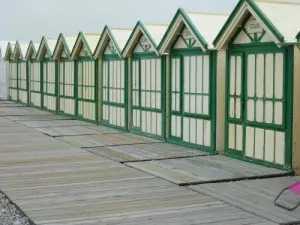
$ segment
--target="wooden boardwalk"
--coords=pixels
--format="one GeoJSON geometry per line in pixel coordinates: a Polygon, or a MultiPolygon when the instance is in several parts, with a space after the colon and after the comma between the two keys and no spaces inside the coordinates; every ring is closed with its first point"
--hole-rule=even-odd
{"type": "MultiPolygon", "coordinates": [[[[209,225],[240,225],[245,224],[268,225],[279,224],[275,220],[268,219],[263,215],[259,216],[249,210],[243,209],[229,202],[210,195],[201,193],[197,190],[191,190],[187,187],[181,187],[168,181],[153,175],[151,171],[144,172],[120,163],[125,156],[140,160],[161,159],[171,157],[184,157],[180,160],[214,159],[209,154],[172,145],[148,138],[122,133],[95,135],[68,136],[73,128],[81,127],[86,130],[93,126],[95,130],[101,130],[103,127],[82,124],[66,126],[64,121],[58,130],[53,128],[60,125],[56,116],[52,115],[44,120],[50,122],[49,130],[54,136],[58,134],[63,137],[55,138],[44,134],[45,130],[28,126],[15,121],[9,120],[15,116],[5,114],[10,117],[0,116],[0,188],[12,201],[18,205],[35,224],[52,225],[112,225],[116,224],[127,225],[194,225],[198,224],[209,225]],[[102,148],[82,149],[61,140],[61,138],[71,138],[72,141],[78,139],[77,143],[91,143],[91,136],[97,143],[102,143],[109,151],[104,154],[102,148]],[[118,158],[115,153],[124,154],[118,158]],[[105,157],[98,155],[102,153],[105,157]]],[[[202,165],[202,170],[206,172],[216,179],[220,179],[227,174],[233,174],[234,166],[229,164],[222,167],[222,173],[212,168],[221,162],[207,162],[202,165]]],[[[255,174],[259,172],[263,174],[276,174],[277,170],[247,165],[248,173],[255,174]]],[[[180,173],[190,179],[190,167],[186,167],[186,174],[182,167],[180,173]]],[[[28,115],[41,115],[34,109],[27,108],[28,115]]],[[[15,107],[11,114],[22,114],[27,112],[17,113],[24,107],[15,107]]],[[[34,116],[30,116],[30,121],[42,122],[38,119],[34,121],[34,116]]],[[[239,171],[238,176],[243,175],[245,171],[239,171]]],[[[164,162],[169,160],[160,160],[156,162],[164,162]]],[[[201,174],[198,170],[197,179],[201,174]]]]}
{"type": "Polygon", "coordinates": [[[94,135],[84,136],[78,136],[74,137],[70,136],[64,136],[57,138],[62,141],[70,144],[77,147],[84,148],[88,148],[106,146],[128,145],[139,144],[143,144],[158,143],[162,142],[162,141],[145,137],[129,133],[119,133],[115,134],[94,135]]]}
{"type": "Polygon", "coordinates": [[[192,149],[187,148],[167,143],[155,143],[151,144],[127,145],[114,146],[110,146],[90,148],[85,149],[95,154],[100,155],[118,162],[124,163],[128,162],[145,161],[180,158],[203,156],[209,155],[209,153],[192,149]]]}
{"type": "Polygon", "coordinates": [[[234,159],[220,155],[211,155],[213,156],[198,157],[179,159],[172,159],[156,161],[127,163],[125,164],[132,167],[149,173],[165,179],[180,185],[188,185],[202,183],[228,181],[261,177],[277,176],[287,174],[289,172],[257,165],[234,159]]]}
{"type": "MultiPolygon", "coordinates": [[[[226,183],[197,185],[189,188],[203,194],[206,194],[214,198],[222,200],[228,203],[272,221],[282,223],[290,223],[295,222],[295,224],[300,224],[300,207],[294,211],[287,211],[276,206],[275,206],[273,202],[275,198],[282,189],[300,179],[300,177],[286,177],[282,178],[261,179],[248,181],[242,181],[226,183]]],[[[295,204],[300,201],[300,197],[296,196],[288,195],[289,192],[285,192],[288,194],[283,195],[279,200],[286,205],[290,205],[295,204]]]]}

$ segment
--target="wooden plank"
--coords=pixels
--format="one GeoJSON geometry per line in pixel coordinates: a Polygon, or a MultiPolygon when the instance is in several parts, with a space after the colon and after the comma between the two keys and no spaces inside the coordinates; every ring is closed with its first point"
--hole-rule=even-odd
{"type": "MultiPolygon", "coordinates": [[[[17,123],[17,127],[9,127],[7,132],[0,127],[0,189],[6,193],[36,224],[75,224],[79,225],[96,224],[134,224],[138,225],[155,224],[171,225],[200,224],[222,225],[247,224],[274,224],[260,217],[247,212],[203,194],[178,186],[149,174],[94,154],[43,134],[32,128],[17,123]]],[[[95,139],[91,139],[87,136],[70,137],[71,140],[78,139],[84,143],[99,142],[107,145],[141,143],[154,143],[158,140],[151,139],[130,134],[120,134],[94,135],[95,139]]],[[[172,148],[167,144],[161,155],[168,156],[172,155],[172,148]]],[[[146,144],[140,152],[141,156],[151,149],[146,144]]],[[[151,154],[157,156],[160,149],[158,144],[151,154]]],[[[183,154],[179,149],[175,154],[183,154]]],[[[189,154],[195,153],[185,150],[189,154]]]]}
{"type": "Polygon", "coordinates": [[[15,116],[32,115],[51,114],[50,112],[38,110],[38,109],[26,107],[2,107],[4,108],[0,108],[0,116],[15,116]]]}
{"type": "Polygon", "coordinates": [[[124,163],[125,162],[138,161],[153,160],[157,160],[177,158],[191,157],[200,156],[205,156],[211,154],[209,153],[175,145],[167,143],[155,143],[151,144],[126,145],[116,146],[112,146],[89,148],[87,150],[95,154],[103,156],[116,161],[124,163]]]}
{"type": "Polygon", "coordinates": [[[105,146],[126,145],[138,144],[153,143],[159,143],[163,141],[136,135],[129,133],[121,133],[119,134],[112,134],[98,135],[78,136],[74,137],[70,136],[58,137],[58,139],[65,142],[77,147],[86,148],[105,146]]]}
{"type": "Polygon", "coordinates": [[[37,132],[38,131],[53,137],[68,136],[72,136],[89,135],[104,134],[121,133],[118,130],[110,128],[103,126],[70,126],[66,127],[64,126],[58,127],[54,126],[56,127],[52,127],[36,128],[37,132]]]}
{"type": "Polygon", "coordinates": [[[160,177],[180,185],[185,185],[199,183],[217,182],[233,180],[246,179],[259,177],[280,176],[288,172],[276,169],[275,169],[253,164],[219,155],[212,155],[212,156],[188,158],[184,159],[175,159],[155,161],[145,162],[126,163],[127,165],[160,177]]]}
{"type": "Polygon", "coordinates": [[[50,127],[73,126],[92,126],[94,125],[86,122],[75,120],[62,120],[36,121],[30,120],[32,121],[16,121],[19,123],[32,128],[41,128],[50,127]]]}
{"type": "MultiPolygon", "coordinates": [[[[300,177],[283,177],[279,178],[274,178],[254,180],[233,182],[229,183],[213,184],[207,184],[188,187],[191,189],[196,191],[224,201],[240,208],[244,210],[260,216],[268,220],[279,223],[289,223],[296,222],[300,223],[300,207],[294,211],[288,211],[274,205],[274,200],[281,190],[291,184],[300,179],[300,177]]],[[[294,196],[290,193],[290,196],[282,196],[281,203],[289,205],[300,201],[300,197],[294,196]]]]}
{"type": "Polygon", "coordinates": [[[50,115],[46,114],[48,115],[32,115],[14,116],[5,116],[5,118],[14,121],[46,121],[51,120],[74,120],[74,118],[69,117],[60,115],[48,114],[50,115]]]}

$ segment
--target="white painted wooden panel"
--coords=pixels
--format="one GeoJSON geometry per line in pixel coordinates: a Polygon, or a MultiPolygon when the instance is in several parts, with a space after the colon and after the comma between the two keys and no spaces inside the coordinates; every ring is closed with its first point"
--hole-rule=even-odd
{"type": "Polygon", "coordinates": [[[273,98],[273,86],[274,82],[273,78],[274,70],[274,58],[273,54],[266,54],[265,61],[266,65],[265,70],[266,68],[266,73],[265,77],[266,83],[265,96],[268,98],[273,98]]]}
{"type": "Polygon", "coordinates": [[[174,116],[174,114],[171,118],[171,132],[172,136],[177,137],[179,137],[180,139],[181,135],[181,117],[179,116],[174,116]]]}
{"type": "Polygon", "coordinates": [[[255,152],[254,156],[255,158],[263,160],[264,156],[264,129],[255,128],[255,152]]]}
{"type": "Polygon", "coordinates": [[[254,131],[256,129],[252,127],[248,127],[247,125],[246,130],[246,142],[245,155],[252,158],[254,157],[254,153],[255,139],[255,135],[254,131]]]}
{"type": "Polygon", "coordinates": [[[41,107],[41,94],[39,93],[31,93],[30,98],[31,96],[31,103],[35,106],[41,107]]]}
{"type": "Polygon", "coordinates": [[[16,89],[10,89],[10,95],[11,99],[16,101],[18,98],[18,93],[16,89]]]}
{"type": "Polygon", "coordinates": [[[276,53],[275,58],[275,98],[280,99],[283,97],[283,53],[276,53]]]}
{"type": "Polygon", "coordinates": [[[19,90],[19,100],[23,103],[27,104],[27,94],[28,92],[27,91],[19,90]]]}
{"type": "Polygon", "coordinates": [[[82,118],[92,120],[94,121],[96,119],[95,114],[95,103],[87,102],[81,100],[79,101],[78,102],[78,113],[82,118]]]}
{"type": "Polygon", "coordinates": [[[180,93],[179,95],[180,89],[180,59],[176,58],[172,59],[172,93],[172,110],[175,111],[179,111],[180,109],[180,93]]]}
{"type": "Polygon", "coordinates": [[[270,130],[266,130],[265,133],[265,160],[272,163],[274,162],[274,157],[275,141],[275,131],[270,130]]]}
{"type": "Polygon", "coordinates": [[[285,133],[283,132],[276,132],[276,136],[275,137],[276,141],[275,146],[275,162],[278,164],[284,165],[285,161],[285,133]]]}

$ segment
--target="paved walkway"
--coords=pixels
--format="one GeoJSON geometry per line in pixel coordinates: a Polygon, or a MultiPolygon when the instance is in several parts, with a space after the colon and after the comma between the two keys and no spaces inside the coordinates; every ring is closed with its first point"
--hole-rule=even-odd
{"type": "MultiPolygon", "coordinates": [[[[185,173],[183,166],[179,170],[166,162],[170,160],[182,160],[175,163],[177,167],[187,160],[200,160],[203,168],[203,177],[207,180],[218,179],[222,180],[223,173],[214,170],[213,163],[207,162],[203,164],[204,159],[214,159],[209,154],[160,142],[156,140],[135,135],[122,133],[108,128],[88,124],[26,107],[5,106],[11,104],[6,102],[0,102],[0,188],[36,224],[76,224],[81,225],[124,224],[145,225],[149,224],[158,225],[186,225],[191,224],[226,225],[252,224],[267,225],[282,223],[269,217],[278,209],[270,206],[271,210],[260,214],[248,208],[244,208],[239,204],[234,204],[224,197],[220,198],[216,195],[192,188],[210,184],[204,184],[187,187],[182,187],[169,181],[160,174],[156,174],[157,168],[152,171],[136,169],[126,164],[155,162],[166,163],[163,168],[168,167],[172,173],[180,173],[181,178],[188,180],[201,177],[201,170],[191,177],[192,170],[188,168],[185,173]],[[84,132],[79,129],[82,125],[84,132]]],[[[255,174],[262,170],[265,175],[282,175],[282,171],[275,170],[253,165],[247,164],[246,168],[251,168],[251,174],[255,174]]],[[[228,178],[234,177],[234,165],[221,164],[222,159],[218,159],[228,178]]],[[[296,216],[290,215],[284,221],[295,220],[296,216]]],[[[228,183],[216,184],[222,186],[228,183]]],[[[234,160],[237,164],[242,162],[234,160]]],[[[275,178],[280,180],[287,178],[275,178]]]]}

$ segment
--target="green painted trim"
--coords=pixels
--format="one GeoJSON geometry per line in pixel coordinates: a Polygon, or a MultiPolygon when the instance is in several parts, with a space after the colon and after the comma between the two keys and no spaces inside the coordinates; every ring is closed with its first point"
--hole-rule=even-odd
{"type": "Polygon", "coordinates": [[[101,118],[99,118],[100,124],[111,127],[121,130],[126,131],[128,131],[128,59],[124,59],[116,56],[108,56],[103,59],[101,63],[102,63],[101,68],[102,68],[101,85],[101,90],[102,94],[101,95],[102,99],[101,112],[101,118]],[[109,90],[112,89],[109,84],[110,84],[110,70],[109,63],[112,61],[124,61],[124,88],[117,88],[123,90],[124,90],[124,104],[120,103],[110,102],[109,99],[109,90]],[[113,106],[117,107],[124,108],[125,114],[125,118],[124,127],[122,127],[110,124],[109,120],[104,120],[103,115],[103,107],[104,105],[109,106],[113,106]],[[104,75],[104,63],[108,63],[108,84],[107,88],[106,86],[104,87],[104,81],[103,83],[104,75]],[[103,90],[104,88],[108,90],[108,95],[107,97],[108,101],[104,101],[103,96],[103,90]]]}
{"type": "Polygon", "coordinates": [[[90,122],[97,124],[98,122],[98,87],[98,61],[89,57],[79,57],[75,62],[74,69],[75,73],[74,77],[75,79],[74,83],[75,91],[74,95],[75,97],[75,116],[80,120],[90,122]],[[91,86],[94,88],[94,99],[87,99],[79,98],[78,93],[79,93],[78,88],[80,87],[87,86],[85,85],[78,85],[79,82],[78,81],[79,78],[78,73],[78,67],[79,63],[83,63],[85,62],[93,62],[94,64],[94,78],[95,86],[91,86]],[[95,120],[92,120],[84,118],[79,113],[78,106],[79,108],[79,101],[93,103],[95,104],[95,120]]]}
{"type": "Polygon", "coordinates": [[[249,5],[255,12],[263,22],[278,40],[280,42],[284,42],[284,37],[279,31],[273,24],[266,16],[256,4],[253,0],[240,0],[232,12],[220,31],[219,32],[213,42],[214,46],[218,45],[223,35],[227,30],[230,25],[236,18],[238,12],[243,5],[243,4],[248,3],[249,5]]]}
{"type": "Polygon", "coordinates": [[[166,41],[169,36],[171,31],[175,25],[176,20],[177,20],[180,15],[184,18],[185,21],[191,29],[194,34],[196,35],[197,39],[206,50],[208,47],[208,45],[204,38],[200,33],[189,17],[187,13],[181,8],[179,8],[171,22],[167,30],[160,43],[158,47],[159,51],[163,50],[162,49],[162,46],[165,45],[166,41]]]}
{"type": "Polygon", "coordinates": [[[286,90],[285,88],[286,94],[286,102],[287,100],[286,107],[286,116],[285,114],[286,122],[286,148],[287,150],[285,158],[285,168],[291,170],[293,169],[293,116],[293,112],[294,90],[294,64],[299,62],[294,62],[294,47],[290,45],[287,49],[287,53],[286,54],[287,56],[285,60],[287,69],[286,70],[286,90]]]}
{"type": "Polygon", "coordinates": [[[279,48],[274,44],[265,43],[267,44],[258,46],[254,44],[253,46],[249,45],[245,46],[231,46],[227,53],[226,61],[227,65],[226,70],[226,102],[225,106],[226,110],[225,130],[225,154],[232,157],[256,163],[261,165],[265,165],[281,169],[292,170],[292,120],[293,114],[292,110],[293,104],[293,69],[294,64],[293,59],[293,46],[289,46],[288,48],[279,48]],[[279,53],[283,53],[283,83],[282,112],[282,125],[270,124],[263,122],[251,122],[247,120],[247,56],[250,54],[260,54],[272,53],[274,54],[279,53]],[[246,127],[251,127],[283,132],[285,133],[285,161],[284,165],[280,165],[273,162],[269,162],[246,156],[246,127]],[[242,56],[241,98],[241,102],[246,102],[241,105],[241,119],[237,120],[238,119],[229,118],[230,90],[230,56],[238,55],[242,56]],[[243,128],[243,143],[242,151],[234,150],[229,148],[229,123],[241,125],[243,128]]]}
{"type": "Polygon", "coordinates": [[[49,58],[46,58],[50,60],[52,59],[52,56],[53,54],[49,47],[47,40],[45,36],[43,36],[38,49],[36,57],[37,57],[37,59],[41,61],[44,60],[44,56],[40,56],[39,58],[40,51],[42,51],[43,42],[45,45],[46,49],[49,56],[49,58]]]}
{"type": "MultiPolygon", "coordinates": [[[[134,33],[139,29],[141,29],[143,34],[142,35],[144,34],[154,47],[157,53],[158,51],[158,47],[156,43],[155,42],[147,29],[144,24],[140,21],[138,21],[133,30],[123,49],[122,54],[123,57],[127,57],[129,55],[125,55],[125,49],[130,48],[133,50],[134,46],[129,46],[130,43],[133,38],[134,33]]],[[[138,39],[142,36],[137,36],[137,40],[138,39]]],[[[136,40],[133,40],[132,44],[134,44],[134,41],[136,40]]],[[[156,53],[153,54],[157,55],[156,53]]]]}
{"type": "Polygon", "coordinates": [[[216,121],[212,121],[216,119],[216,83],[216,69],[217,52],[213,52],[211,51],[204,53],[199,49],[187,49],[179,50],[171,50],[169,65],[169,78],[170,76],[169,85],[169,123],[168,140],[166,141],[176,144],[209,152],[215,152],[216,140],[216,121]],[[184,113],[184,96],[183,98],[184,90],[184,63],[183,56],[197,56],[199,55],[201,56],[205,55],[209,55],[210,65],[210,79],[209,83],[210,85],[209,92],[210,90],[209,103],[209,110],[208,115],[200,114],[194,114],[184,113]],[[202,145],[194,144],[183,141],[183,117],[190,117],[192,118],[210,120],[211,122],[211,146],[209,147],[202,145]],[[176,58],[180,60],[180,90],[179,92],[180,96],[179,111],[172,110],[172,74],[172,59],[176,58]],[[181,117],[181,137],[172,136],[172,115],[176,115],[181,117]]]}
{"type": "MultiPolygon", "coordinates": [[[[165,131],[166,111],[165,109],[166,105],[165,95],[166,97],[165,82],[166,76],[165,71],[166,73],[165,62],[166,64],[165,56],[156,56],[158,55],[151,53],[147,53],[149,54],[137,54],[132,58],[131,63],[130,71],[131,81],[130,88],[131,86],[131,99],[133,99],[133,91],[138,91],[139,95],[139,106],[133,105],[133,101],[131,101],[131,124],[129,124],[129,128],[130,132],[131,132],[145,136],[154,138],[162,140],[165,140],[165,131]],[[150,108],[142,107],[141,104],[141,96],[142,90],[141,85],[141,60],[145,60],[146,59],[160,59],[161,65],[161,91],[156,91],[161,94],[161,104],[160,109],[154,108],[150,108]],[[141,111],[144,111],[161,113],[162,118],[161,125],[161,135],[155,135],[150,133],[144,132],[139,128],[133,126],[133,110],[140,110],[140,124],[142,127],[141,116],[141,111]],[[135,62],[139,63],[138,72],[138,78],[139,82],[138,89],[133,89],[133,62],[135,62]]],[[[146,91],[144,90],[143,90],[144,93],[146,91]]],[[[153,92],[155,91],[151,91],[149,92],[153,92]]]]}
{"type": "Polygon", "coordinates": [[[292,175],[293,171],[287,168],[282,167],[282,165],[277,164],[269,163],[265,161],[257,159],[255,159],[245,156],[246,157],[241,157],[240,155],[233,151],[229,151],[225,153],[225,155],[235,159],[240,160],[247,162],[253,163],[259,165],[265,166],[277,169],[284,170],[288,172],[292,175]]]}
{"type": "Polygon", "coordinates": [[[53,52],[52,57],[53,59],[54,54],[56,51],[58,47],[60,39],[61,39],[64,47],[63,51],[64,49],[66,52],[67,58],[70,59],[71,53],[71,52],[68,45],[67,44],[65,37],[63,34],[64,33],[60,33],[58,38],[57,41],[56,45],[53,52]]]}
{"type": "MultiPolygon", "coordinates": [[[[87,58],[93,59],[93,52],[92,52],[83,32],[79,32],[78,36],[77,37],[76,41],[73,48],[71,52],[71,56],[72,56],[76,48],[76,45],[80,38],[81,38],[81,39],[83,43],[86,47],[89,53],[89,57],[84,57],[87,58]]],[[[78,56],[78,58],[82,58],[80,57],[78,56]]],[[[79,52],[80,54],[80,51],[79,52]]]]}

